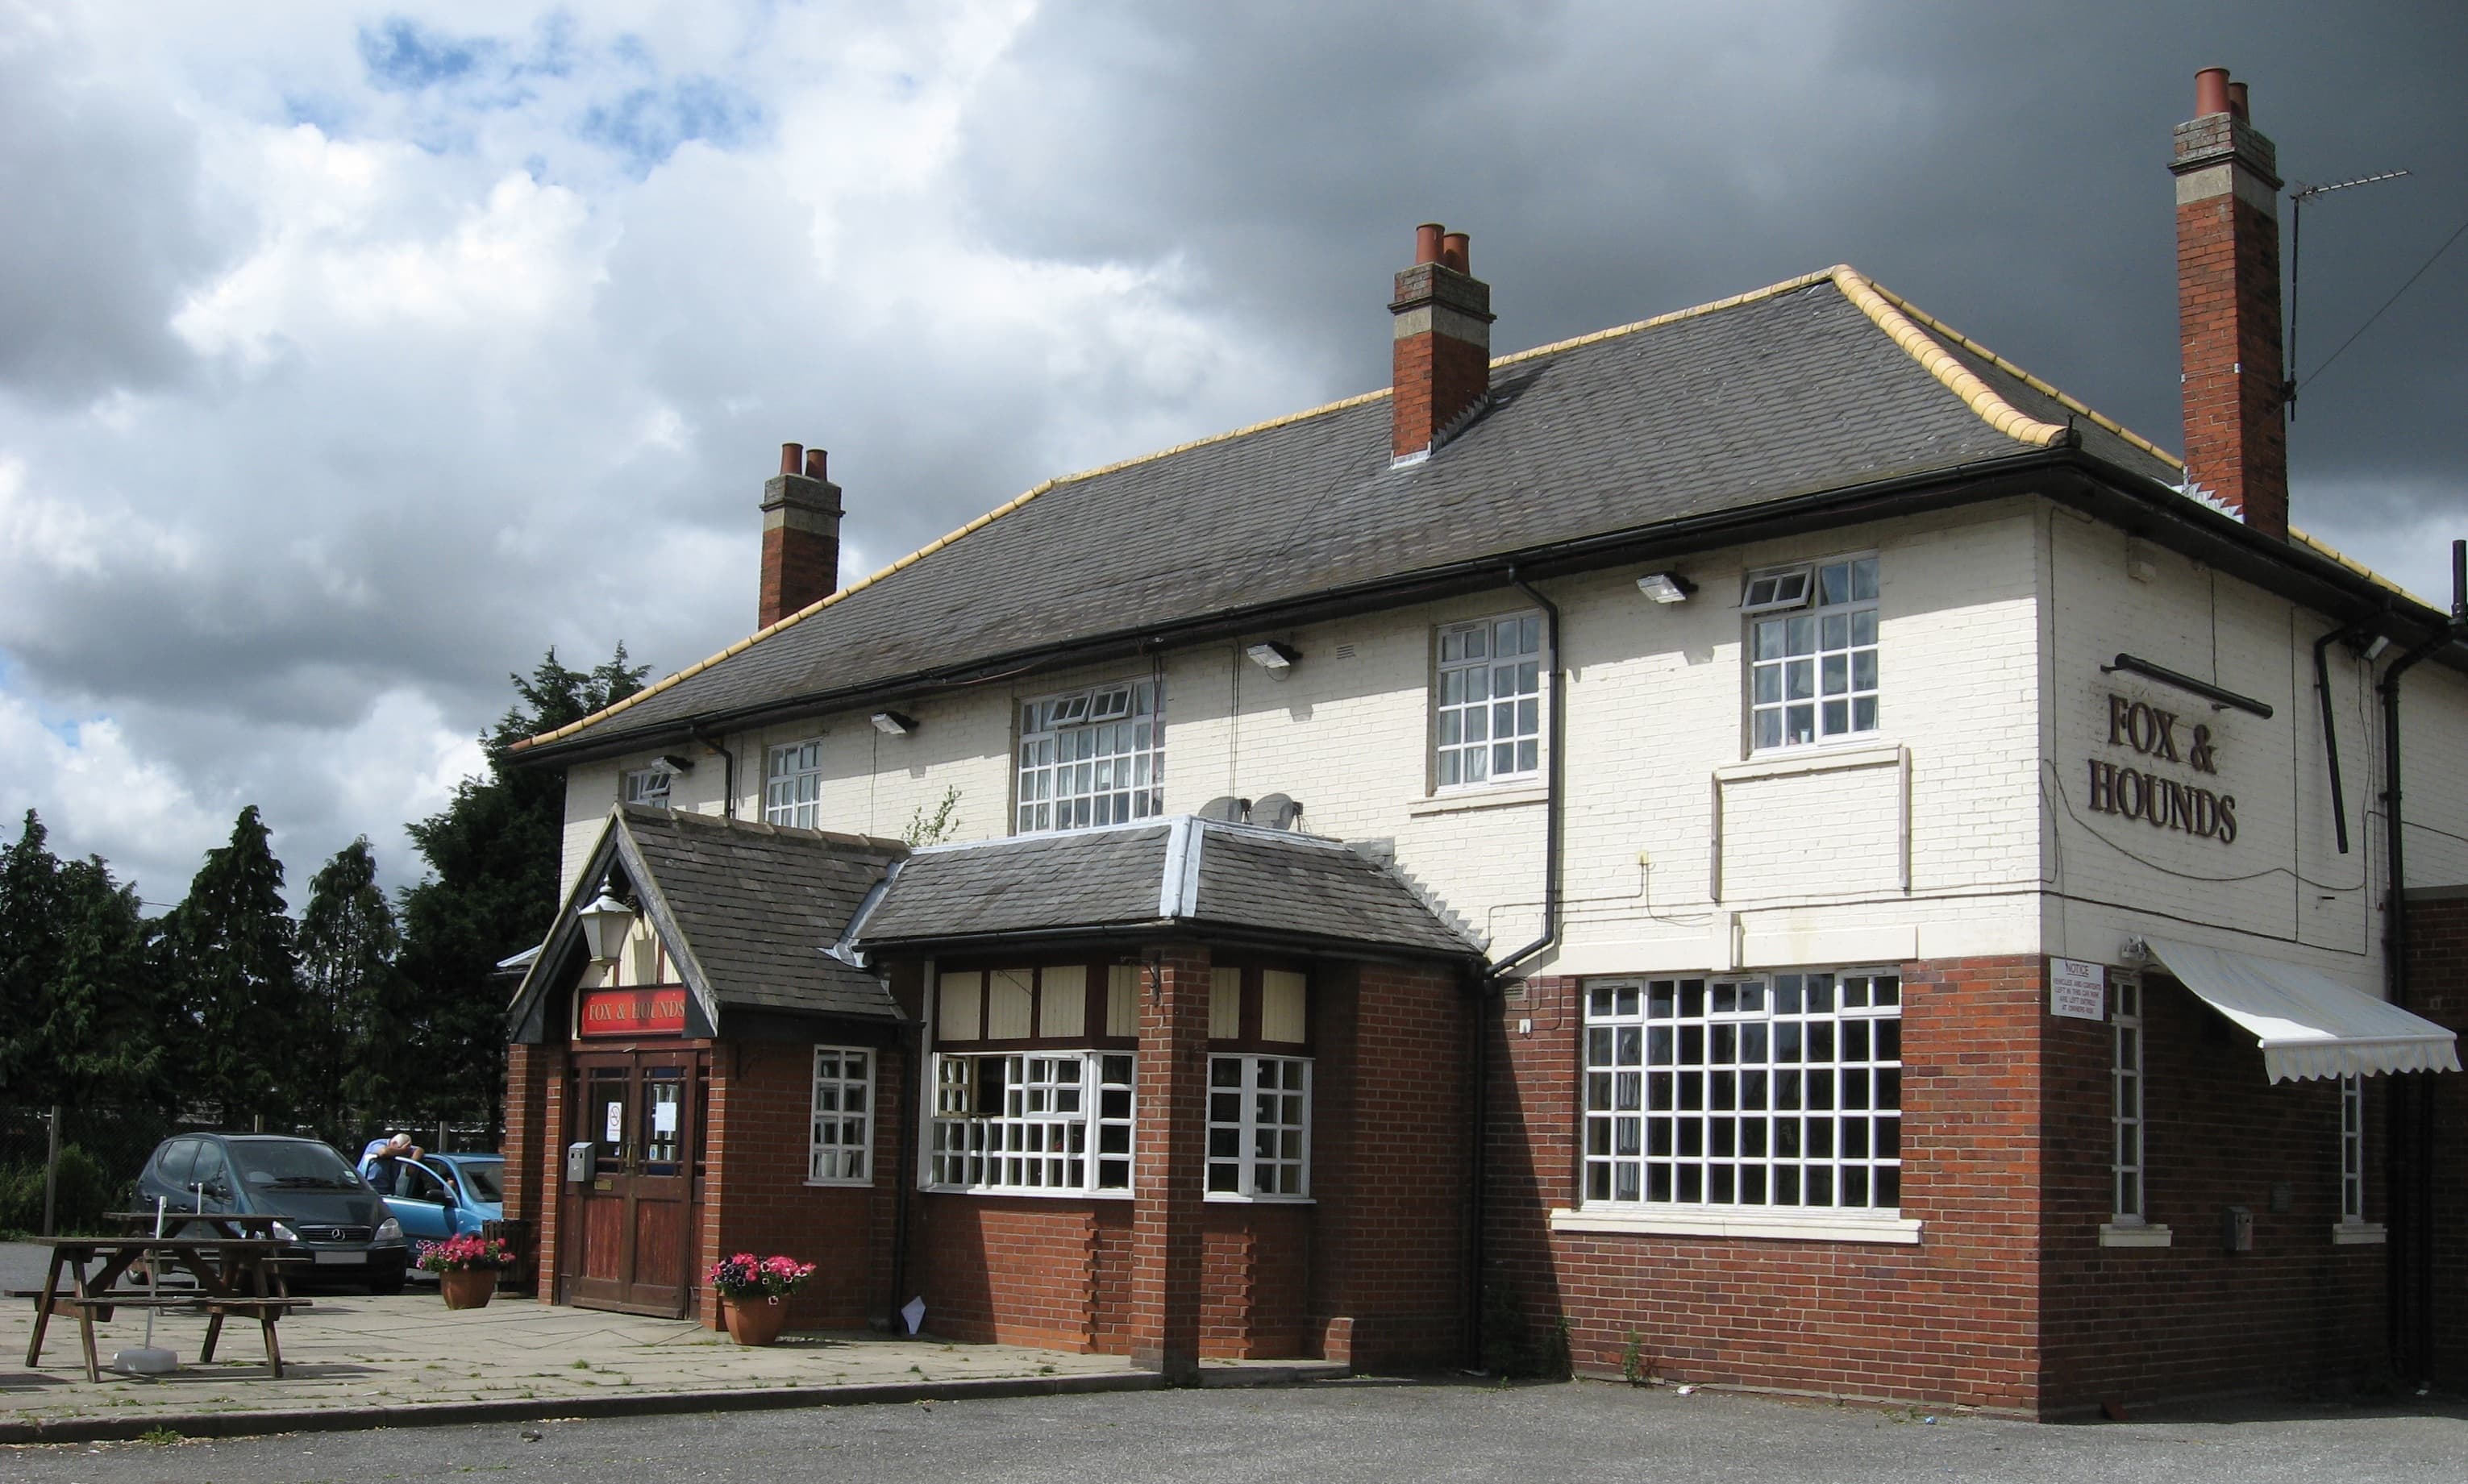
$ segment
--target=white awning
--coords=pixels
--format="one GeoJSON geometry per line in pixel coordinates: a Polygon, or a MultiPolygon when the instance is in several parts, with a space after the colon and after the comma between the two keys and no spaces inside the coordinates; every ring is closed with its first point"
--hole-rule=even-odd
{"type": "Polygon", "coordinates": [[[2257,1036],[2271,1082],[2398,1072],[2462,1070],[2454,1032],[2318,971],[2295,965],[2158,939],[2144,940],[2153,958],[2207,1004],[2257,1036]]]}

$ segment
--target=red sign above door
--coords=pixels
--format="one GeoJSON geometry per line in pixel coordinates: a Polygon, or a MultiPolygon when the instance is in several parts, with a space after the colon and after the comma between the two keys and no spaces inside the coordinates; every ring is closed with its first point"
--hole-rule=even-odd
{"type": "Polygon", "coordinates": [[[682,1034],[685,1028],[686,990],[680,987],[650,989],[589,990],[583,994],[578,1035],[586,1038],[600,1037],[682,1034]]]}

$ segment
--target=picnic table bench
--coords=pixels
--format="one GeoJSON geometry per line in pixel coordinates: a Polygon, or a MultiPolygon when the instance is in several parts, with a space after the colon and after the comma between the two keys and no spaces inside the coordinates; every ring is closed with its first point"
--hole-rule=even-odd
{"type": "Polygon", "coordinates": [[[226,1318],[237,1314],[259,1321],[270,1376],[280,1378],[284,1371],[275,1325],[284,1314],[311,1305],[281,1290],[282,1252],[289,1244],[269,1237],[157,1237],[150,1235],[39,1239],[53,1249],[27,1354],[27,1366],[36,1366],[52,1314],[76,1313],[88,1381],[101,1381],[94,1325],[123,1308],[207,1314],[210,1323],[200,1358],[211,1362],[226,1318]],[[165,1292],[151,1281],[166,1262],[195,1278],[194,1290],[165,1292]],[[143,1290],[120,1286],[124,1278],[142,1263],[149,1279],[143,1290]],[[64,1275],[72,1291],[62,1292],[64,1275]]]}

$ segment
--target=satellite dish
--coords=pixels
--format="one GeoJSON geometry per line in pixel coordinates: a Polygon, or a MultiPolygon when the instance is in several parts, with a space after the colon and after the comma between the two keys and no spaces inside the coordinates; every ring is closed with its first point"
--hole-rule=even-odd
{"type": "Polygon", "coordinates": [[[1249,807],[1250,802],[1230,796],[1221,796],[1211,800],[1200,810],[1199,814],[1200,818],[1228,822],[1243,822],[1249,807]]]}
{"type": "Polygon", "coordinates": [[[1263,797],[1252,805],[1249,821],[1266,828],[1287,830],[1293,828],[1303,812],[1303,805],[1281,792],[1263,797]]]}

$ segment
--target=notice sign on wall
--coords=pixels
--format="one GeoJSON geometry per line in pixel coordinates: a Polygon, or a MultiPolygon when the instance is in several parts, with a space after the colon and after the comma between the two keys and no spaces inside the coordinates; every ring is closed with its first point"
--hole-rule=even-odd
{"type": "Polygon", "coordinates": [[[588,990],[582,998],[578,1034],[583,1037],[594,1037],[682,1034],[685,1026],[686,992],[682,986],[652,989],[588,990]]]}
{"type": "Polygon", "coordinates": [[[2105,1018],[2105,968],[2098,963],[2054,958],[2051,962],[2051,1014],[2061,1017],[2080,1018],[2097,1021],[2105,1018]]]}

